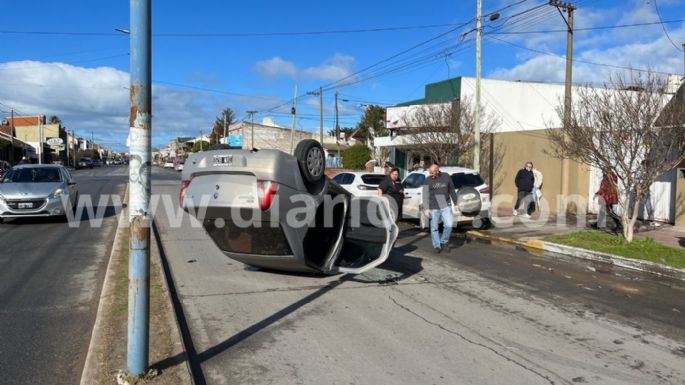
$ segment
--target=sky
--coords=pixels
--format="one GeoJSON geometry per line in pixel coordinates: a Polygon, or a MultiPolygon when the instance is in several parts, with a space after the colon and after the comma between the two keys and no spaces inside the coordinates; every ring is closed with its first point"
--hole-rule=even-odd
{"type": "MultiPolygon", "coordinates": [[[[152,8],[153,146],[162,147],[176,136],[195,136],[208,131],[225,106],[235,110],[237,119],[247,119],[246,111],[256,110],[255,122],[269,116],[284,127],[292,124],[291,108],[296,84],[298,89],[297,128],[319,132],[319,97],[306,94],[323,86],[325,129],[334,127],[334,93],[339,92],[340,127],[355,127],[367,104],[389,105],[423,97],[424,85],[458,76],[475,76],[475,30],[476,1],[424,0],[420,2],[375,0],[335,2],[233,1],[172,2],[156,0],[152,8]]],[[[115,31],[115,27],[129,29],[129,2],[121,0],[82,1],[4,0],[0,38],[0,114],[9,116],[11,110],[24,115],[58,115],[67,129],[123,152],[128,131],[129,36],[115,31]]],[[[685,43],[685,0],[576,0],[573,79],[576,84],[601,84],[629,68],[654,71],[660,74],[683,74],[684,60],[681,44],[685,43]]],[[[564,82],[567,25],[557,9],[540,0],[483,0],[482,76],[486,78],[546,82],[564,82]],[[489,21],[492,12],[499,12],[499,20],[489,21]]]]}

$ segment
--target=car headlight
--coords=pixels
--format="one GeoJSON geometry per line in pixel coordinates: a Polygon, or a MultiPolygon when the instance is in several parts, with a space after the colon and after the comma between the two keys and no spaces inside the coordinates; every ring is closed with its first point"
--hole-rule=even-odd
{"type": "Polygon", "coordinates": [[[57,188],[53,193],[48,196],[48,198],[56,198],[61,196],[62,195],[66,195],[65,190],[61,188],[57,188]]]}

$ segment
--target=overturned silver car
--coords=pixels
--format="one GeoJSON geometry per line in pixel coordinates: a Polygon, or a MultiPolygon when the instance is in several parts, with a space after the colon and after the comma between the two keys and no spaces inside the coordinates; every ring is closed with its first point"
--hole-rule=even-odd
{"type": "Polygon", "coordinates": [[[324,175],[325,162],[323,149],[316,140],[304,140],[299,143],[293,156],[277,150],[253,150],[215,149],[191,155],[185,163],[179,199],[182,207],[201,222],[213,241],[228,257],[250,265],[270,269],[300,272],[317,272],[325,274],[347,273],[358,274],[377,266],[387,260],[398,233],[388,199],[379,197],[355,197],[324,175]]]}

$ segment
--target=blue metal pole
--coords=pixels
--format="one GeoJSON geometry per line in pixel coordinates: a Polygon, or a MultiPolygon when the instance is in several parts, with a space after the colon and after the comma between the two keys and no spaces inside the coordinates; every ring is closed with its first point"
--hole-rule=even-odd
{"type": "Polygon", "coordinates": [[[151,187],[150,178],[151,151],[150,147],[151,139],[151,0],[130,0],[130,115],[129,150],[130,154],[129,173],[129,209],[130,233],[129,258],[128,343],[127,368],[130,375],[139,376],[145,373],[149,358],[149,277],[150,255],[150,220],[149,207],[151,187]]]}

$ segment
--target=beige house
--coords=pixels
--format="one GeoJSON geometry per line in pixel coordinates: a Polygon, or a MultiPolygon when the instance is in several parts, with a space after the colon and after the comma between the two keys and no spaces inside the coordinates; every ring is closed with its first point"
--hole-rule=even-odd
{"type": "MultiPolygon", "coordinates": [[[[597,213],[597,203],[593,198],[601,180],[601,175],[599,171],[573,161],[556,159],[545,151],[552,147],[547,135],[547,127],[561,127],[561,122],[556,110],[563,103],[564,85],[529,82],[483,79],[481,83],[481,98],[484,110],[496,117],[499,123],[494,129],[493,142],[495,153],[500,155],[500,162],[494,162],[492,181],[486,180],[490,185],[499,207],[511,209],[515,203],[516,189],[514,182],[515,174],[530,160],[544,175],[543,193],[548,210],[554,212],[573,211],[597,213]],[[562,197],[568,197],[564,205],[562,197]]],[[[431,157],[421,153],[406,133],[412,126],[416,112],[427,105],[451,103],[456,100],[475,100],[475,78],[460,77],[426,85],[424,98],[403,103],[387,108],[386,125],[393,135],[375,139],[375,145],[390,149],[390,160],[406,174],[419,160],[428,165],[431,157]]],[[[655,220],[685,225],[685,170],[677,169],[659,179],[652,187],[651,197],[655,220]]],[[[455,164],[470,168],[472,164],[455,164]]],[[[490,170],[481,170],[482,174],[487,175],[490,170]]]]}

